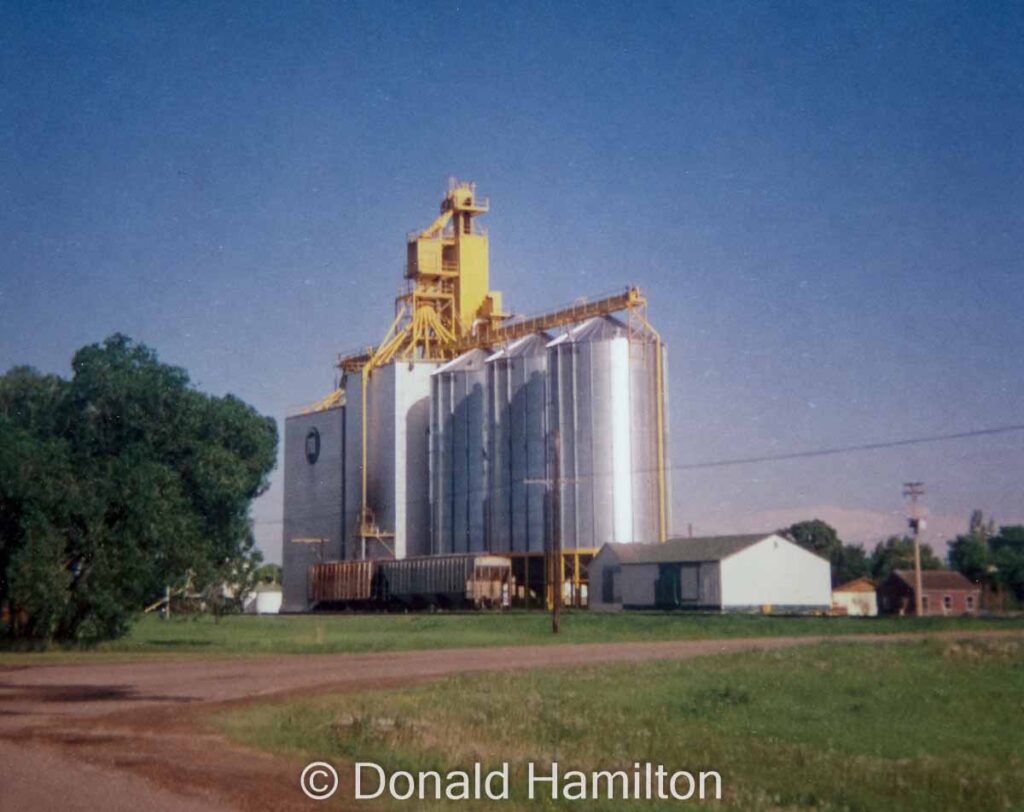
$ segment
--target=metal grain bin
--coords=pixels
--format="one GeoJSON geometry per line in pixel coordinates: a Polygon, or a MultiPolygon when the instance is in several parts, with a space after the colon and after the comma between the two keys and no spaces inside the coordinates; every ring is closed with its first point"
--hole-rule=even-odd
{"type": "Polygon", "coordinates": [[[487,359],[488,550],[495,552],[544,552],[547,487],[543,481],[546,476],[546,436],[547,344],[551,338],[543,333],[521,338],[487,359]]]}
{"type": "Polygon", "coordinates": [[[345,425],[346,450],[345,469],[345,499],[346,515],[344,557],[348,559],[404,557],[429,554],[430,550],[429,456],[428,437],[431,395],[430,376],[439,367],[435,362],[414,361],[389,364],[374,370],[367,385],[366,418],[367,506],[380,530],[393,535],[382,538],[360,538],[359,522],[362,506],[363,449],[362,380],[358,373],[347,376],[345,385],[348,404],[345,425]]]}
{"type": "MultiPolygon", "coordinates": [[[[557,431],[561,440],[561,534],[563,549],[595,549],[606,543],[656,541],[658,537],[656,360],[656,345],[651,336],[609,316],[589,319],[548,344],[548,437],[557,431]]],[[[550,476],[553,450],[549,442],[548,463],[550,476]]]]}
{"type": "Polygon", "coordinates": [[[475,348],[439,368],[433,373],[431,382],[430,463],[431,554],[442,554],[483,551],[485,547],[485,528],[484,507],[486,499],[485,438],[486,380],[485,363],[487,352],[475,348]]]}

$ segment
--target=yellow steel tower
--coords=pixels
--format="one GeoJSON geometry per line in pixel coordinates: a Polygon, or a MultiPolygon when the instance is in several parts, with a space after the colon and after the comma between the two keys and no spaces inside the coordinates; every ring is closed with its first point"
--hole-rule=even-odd
{"type": "MultiPolygon", "coordinates": [[[[345,376],[360,375],[361,427],[361,504],[357,534],[364,550],[369,539],[386,545],[393,533],[379,529],[367,497],[368,447],[367,390],[373,371],[397,361],[445,361],[475,347],[495,348],[530,333],[575,323],[591,317],[624,310],[654,337],[657,356],[657,420],[660,539],[667,537],[666,494],[664,460],[663,372],[661,368],[661,341],[645,319],[646,300],[636,287],[598,300],[582,299],[568,308],[513,322],[502,310],[501,293],[489,290],[489,256],[487,232],[475,220],[489,210],[489,199],[477,197],[475,184],[451,178],[437,218],[425,229],[408,233],[405,284],[395,303],[395,318],[379,344],[356,353],[339,356],[337,364],[345,376]]],[[[312,406],[310,410],[328,408],[344,401],[346,392],[340,389],[312,406]]]]}
{"type": "Polygon", "coordinates": [[[368,497],[369,446],[367,396],[370,378],[374,370],[396,361],[442,361],[455,357],[460,340],[489,333],[506,317],[501,311],[501,293],[489,291],[488,240],[485,230],[475,222],[476,217],[488,211],[489,201],[477,197],[475,184],[451,178],[437,219],[425,229],[408,234],[406,284],[396,301],[395,318],[380,344],[363,352],[339,358],[338,364],[346,374],[360,373],[361,427],[361,505],[357,533],[364,556],[368,541],[375,541],[395,552],[389,542],[394,533],[379,528],[368,497]]]}
{"type": "Polygon", "coordinates": [[[450,178],[439,216],[425,229],[408,233],[406,286],[396,300],[395,319],[380,344],[361,353],[340,357],[338,364],[345,372],[369,372],[394,360],[446,360],[452,358],[459,342],[473,335],[486,336],[507,316],[501,312],[501,293],[489,290],[489,251],[486,230],[476,223],[476,217],[488,211],[489,201],[476,195],[475,184],[450,178]]]}
{"type": "Polygon", "coordinates": [[[476,195],[475,184],[450,179],[448,191],[441,204],[441,213],[427,229],[409,234],[406,278],[411,284],[405,298],[415,312],[419,307],[429,307],[438,315],[441,326],[452,337],[459,339],[471,334],[485,332],[504,317],[501,311],[501,293],[489,291],[488,242],[487,231],[477,224],[476,217],[489,210],[489,201],[476,195]]]}

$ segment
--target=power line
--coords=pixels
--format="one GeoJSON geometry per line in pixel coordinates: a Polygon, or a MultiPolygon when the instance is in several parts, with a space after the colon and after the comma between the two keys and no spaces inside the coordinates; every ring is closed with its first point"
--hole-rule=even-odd
{"type": "MultiPolygon", "coordinates": [[[[663,470],[692,470],[771,462],[846,454],[947,441],[951,440],[1003,434],[1024,431],[1024,424],[985,428],[968,431],[845,446],[841,446],[753,457],[733,458],[668,466],[663,470]]],[[[265,520],[252,520],[251,524],[258,525],[283,524],[283,519],[269,519],[265,520]]],[[[428,502],[430,498],[416,497],[405,499],[406,506],[428,502]]],[[[303,518],[333,518],[337,515],[333,513],[307,515],[303,518]]],[[[611,472],[594,472],[588,476],[584,475],[577,478],[592,478],[598,476],[606,476],[611,472]]],[[[635,469],[633,473],[654,473],[660,469],[654,468],[648,469],[635,469]]],[[[467,497],[481,492],[485,489],[469,489],[467,497]]]]}
{"type": "Polygon", "coordinates": [[[762,456],[709,461],[670,466],[667,470],[688,470],[749,464],[806,458],[885,449],[938,442],[943,441],[1024,431],[1024,425],[1011,425],[963,432],[846,446],[842,446],[762,456]]]}

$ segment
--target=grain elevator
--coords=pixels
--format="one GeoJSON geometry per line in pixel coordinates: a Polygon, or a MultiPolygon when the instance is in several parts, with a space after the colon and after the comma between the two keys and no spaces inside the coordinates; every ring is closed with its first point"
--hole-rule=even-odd
{"type": "Polygon", "coordinates": [[[646,317],[646,300],[636,287],[524,319],[504,313],[501,294],[490,289],[488,235],[477,219],[489,210],[489,201],[477,195],[475,184],[451,180],[436,219],[426,228],[408,233],[405,277],[392,320],[379,343],[338,357],[342,385],[318,403],[298,410],[285,420],[284,611],[302,611],[319,606],[368,604],[388,593],[387,582],[419,584],[457,572],[484,573],[494,584],[473,587],[473,597],[525,605],[542,605],[556,590],[574,605],[586,605],[587,565],[601,544],[660,541],[667,537],[669,518],[665,347],[646,317]]]}

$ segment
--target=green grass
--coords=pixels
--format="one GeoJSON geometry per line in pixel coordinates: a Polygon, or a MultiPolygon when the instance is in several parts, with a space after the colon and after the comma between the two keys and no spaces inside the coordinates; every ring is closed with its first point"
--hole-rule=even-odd
{"type": "Polygon", "coordinates": [[[565,613],[560,636],[551,635],[549,616],[540,612],[497,613],[291,616],[229,616],[216,621],[209,617],[161,619],[155,616],[144,616],[125,637],[86,649],[58,646],[40,654],[0,650],[0,662],[16,663],[163,656],[221,656],[361,652],[535,644],[639,641],[793,635],[880,633],[919,631],[996,629],[1024,629],[1024,619],[767,617],[755,615],[700,615],[680,613],[634,613],[604,614],[581,612],[565,613]]]}
{"type": "MultiPolygon", "coordinates": [[[[715,770],[722,776],[726,810],[1005,810],[1024,809],[1024,649],[1019,641],[991,639],[979,641],[934,641],[894,644],[828,643],[812,647],[638,665],[464,676],[401,690],[348,694],[248,707],[224,713],[216,721],[235,741],[304,759],[328,759],[341,767],[355,760],[376,761],[391,770],[468,769],[476,759],[494,767],[506,760],[512,762],[512,798],[502,809],[679,809],[679,802],[528,802],[523,775],[525,763],[559,761],[563,769],[627,768],[635,761],[648,761],[676,769],[715,770]]],[[[489,808],[472,802],[449,805],[453,809],[489,808]]],[[[370,810],[389,807],[362,801],[370,810]]],[[[435,802],[426,808],[449,808],[435,802]]]]}

